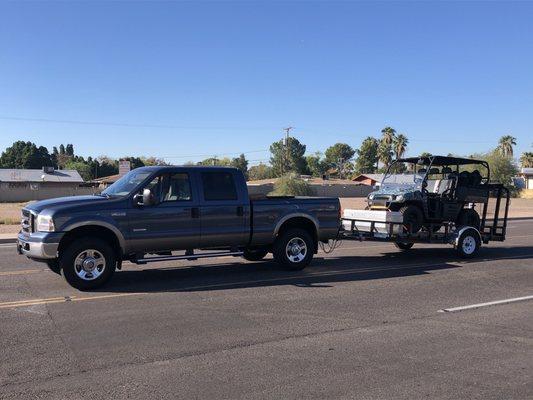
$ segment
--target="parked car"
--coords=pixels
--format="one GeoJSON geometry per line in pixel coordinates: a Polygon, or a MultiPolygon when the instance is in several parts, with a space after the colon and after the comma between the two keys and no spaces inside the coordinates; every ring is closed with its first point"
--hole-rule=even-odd
{"type": "Polygon", "coordinates": [[[369,210],[383,210],[398,211],[403,214],[404,223],[408,225],[412,232],[416,232],[423,228],[437,231],[443,222],[454,222],[460,226],[470,226],[479,229],[480,225],[480,217],[475,208],[476,204],[484,204],[488,201],[489,193],[490,170],[487,162],[473,159],[442,156],[430,156],[399,159],[391,164],[384,176],[379,190],[369,194],[367,198],[369,210]],[[406,181],[406,177],[412,178],[406,181]]]}
{"type": "Polygon", "coordinates": [[[308,265],[317,251],[319,242],[325,242],[337,236],[340,218],[339,198],[266,197],[250,199],[243,174],[235,168],[213,167],[166,167],[144,167],[133,170],[98,195],[57,198],[33,203],[22,210],[22,229],[18,236],[18,251],[32,259],[46,262],[54,272],[61,273],[72,286],[83,290],[97,288],[109,280],[116,268],[120,269],[123,261],[128,260],[141,265],[148,262],[230,255],[240,255],[249,260],[258,261],[272,251],[275,260],[288,270],[299,270],[308,265]],[[179,250],[186,251],[180,255],[172,253],[179,250]],[[197,253],[198,249],[210,251],[197,253]]]}

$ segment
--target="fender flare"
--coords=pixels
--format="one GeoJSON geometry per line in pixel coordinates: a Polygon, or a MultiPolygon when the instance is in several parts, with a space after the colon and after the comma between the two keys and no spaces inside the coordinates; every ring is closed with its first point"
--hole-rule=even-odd
{"type": "Polygon", "coordinates": [[[465,231],[470,230],[474,230],[477,234],[480,243],[483,243],[482,237],[480,232],[479,231],[479,230],[474,227],[470,226],[463,226],[457,231],[456,232],[452,240],[454,247],[457,247],[460,239],[465,231]]]}
{"type": "Polygon", "coordinates": [[[286,215],[279,220],[276,225],[274,229],[274,236],[277,236],[280,230],[284,223],[291,219],[296,218],[304,218],[312,222],[315,228],[315,232],[317,237],[318,237],[319,229],[319,224],[317,220],[313,217],[308,214],[302,213],[292,213],[286,215]]]}
{"type": "Polygon", "coordinates": [[[75,222],[66,226],[63,230],[67,233],[73,230],[81,227],[85,227],[96,226],[106,228],[113,232],[117,238],[122,253],[125,254],[126,248],[126,241],[121,231],[114,225],[106,220],[96,218],[94,219],[84,219],[83,221],[75,222]]]}

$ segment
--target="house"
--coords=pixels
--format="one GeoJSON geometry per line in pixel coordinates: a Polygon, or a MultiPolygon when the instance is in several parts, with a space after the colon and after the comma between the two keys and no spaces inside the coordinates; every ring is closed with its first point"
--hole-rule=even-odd
{"type": "Polygon", "coordinates": [[[521,168],[519,176],[523,179],[524,185],[524,189],[533,189],[533,168],[521,168]]]}
{"type": "Polygon", "coordinates": [[[0,169],[0,202],[22,202],[34,200],[40,200],[57,197],[87,194],[93,194],[93,188],[84,184],[84,180],[76,170],[56,170],[52,167],[43,167],[43,169],[0,169]]]}
{"type": "MultiPolygon", "coordinates": [[[[379,186],[383,178],[383,174],[372,174],[361,174],[352,179],[354,181],[359,183],[363,185],[374,186],[379,186]]],[[[392,181],[396,183],[413,183],[413,174],[393,174],[390,176],[392,181]]]]}

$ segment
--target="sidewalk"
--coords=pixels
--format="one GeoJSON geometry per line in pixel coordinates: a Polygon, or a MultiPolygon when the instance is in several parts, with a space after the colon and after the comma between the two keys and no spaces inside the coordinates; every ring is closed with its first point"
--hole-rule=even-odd
{"type": "Polygon", "coordinates": [[[4,233],[0,234],[0,244],[10,243],[14,243],[15,242],[17,237],[17,233],[4,233]]]}

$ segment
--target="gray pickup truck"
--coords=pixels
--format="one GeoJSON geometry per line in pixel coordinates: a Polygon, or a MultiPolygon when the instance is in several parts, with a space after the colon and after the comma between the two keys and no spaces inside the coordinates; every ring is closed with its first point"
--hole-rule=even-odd
{"type": "Polygon", "coordinates": [[[52,271],[62,274],[70,285],[81,290],[98,288],[110,279],[116,268],[120,269],[124,259],[139,264],[151,262],[184,259],[192,260],[223,255],[242,256],[247,260],[258,261],[272,251],[275,260],[288,270],[299,270],[308,265],[317,251],[319,242],[325,242],[337,236],[340,222],[340,206],[338,198],[265,197],[250,199],[243,174],[238,169],[221,167],[143,167],[131,171],[98,195],[58,198],[33,203],[22,210],[22,229],[18,236],[18,252],[34,260],[46,262],[52,271]]]}

